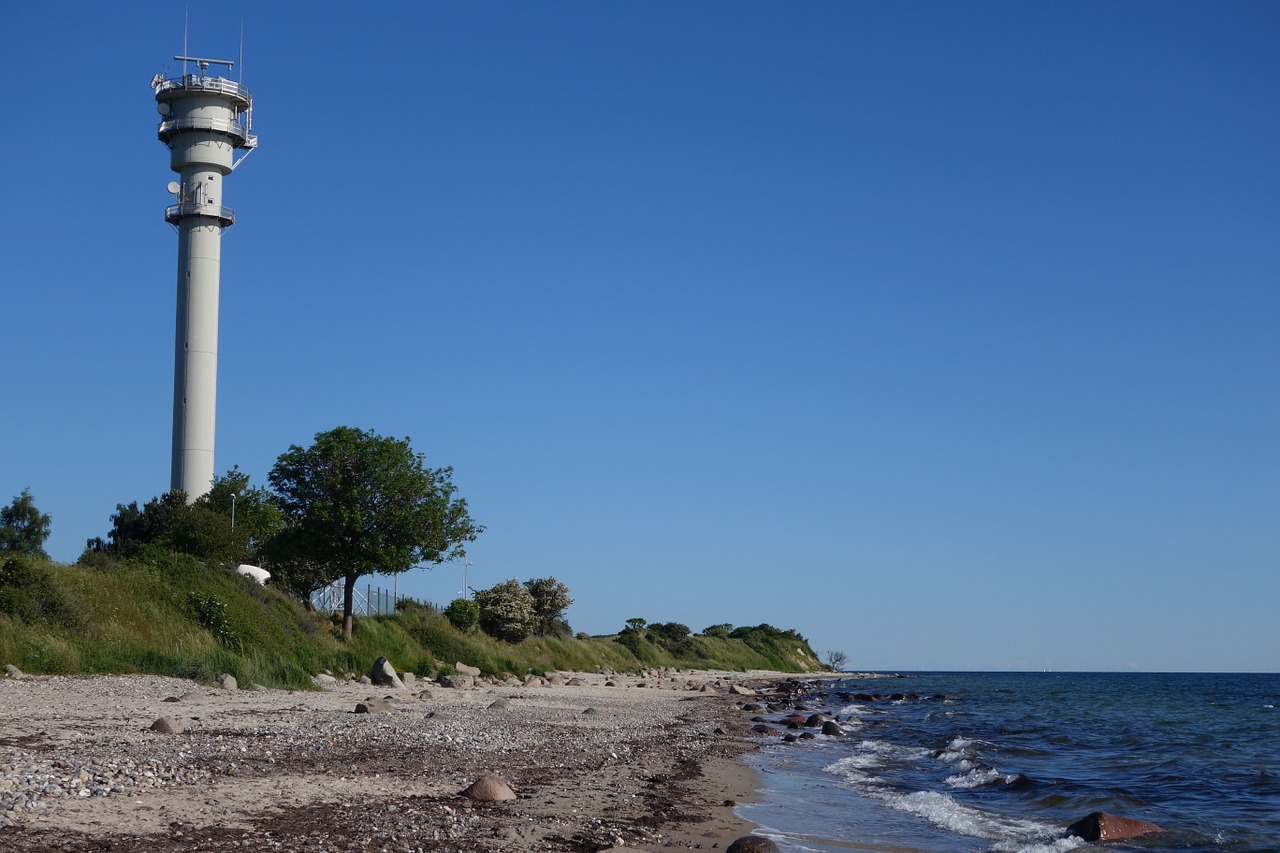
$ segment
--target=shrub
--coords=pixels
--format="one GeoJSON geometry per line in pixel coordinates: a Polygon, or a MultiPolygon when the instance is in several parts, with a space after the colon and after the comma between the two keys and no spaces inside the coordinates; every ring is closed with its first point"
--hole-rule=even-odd
{"type": "Polygon", "coordinates": [[[243,649],[241,638],[232,626],[227,611],[227,605],[215,596],[192,592],[188,597],[188,601],[195,615],[196,621],[209,631],[222,645],[238,651],[243,649]]]}
{"type": "Polygon", "coordinates": [[[475,592],[475,602],[479,608],[478,626],[490,636],[513,643],[526,639],[535,627],[536,619],[534,599],[528,590],[514,578],[486,590],[475,592]]]}
{"type": "Polygon", "coordinates": [[[47,565],[37,559],[29,557],[12,557],[0,563],[0,612],[29,623],[42,620],[65,625],[75,620],[73,610],[59,589],[54,585],[47,565]]]}
{"type": "Polygon", "coordinates": [[[444,615],[453,626],[464,633],[472,631],[478,623],[480,614],[479,605],[474,601],[460,598],[452,601],[444,611],[444,615]]]}
{"type": "Polygon", "coordinates": [[[566,585],[551,577],[526,581],[525,586],[532,596],[536,623],[536,630],[539,636],[564,637],[571,635],[571,630],[567,622],[563,617],[563,612],[573,603],[566,585]]]}

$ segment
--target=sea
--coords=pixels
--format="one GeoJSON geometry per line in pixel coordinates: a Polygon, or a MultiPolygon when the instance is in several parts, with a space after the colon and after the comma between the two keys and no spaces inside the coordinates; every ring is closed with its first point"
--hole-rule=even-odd
{"type": "MultiPolygon", "coordinates": [[[[1177,851],[1184,853],[1276,853],[1280,842],[1280,674],[1104,673],[962,673],[918,672],[813,681],[802,701],[807,711],[831,714],[846,732],[783,743],[778,735],[762,736],[765,745],[746,759],[762,777],[759,802],[737,806],[738,815],[755,823],[785,851],[885,851],[889,853],[1059,853],[1070,850],[1177,851]],[[1129,840],[1088,843],[1066,832],[1068,825],[1097,810],[1154,823],[1165,831],[1129,840]]],[[[765,719],[778,720],[784,712],[762,712],[765,719]]]]}

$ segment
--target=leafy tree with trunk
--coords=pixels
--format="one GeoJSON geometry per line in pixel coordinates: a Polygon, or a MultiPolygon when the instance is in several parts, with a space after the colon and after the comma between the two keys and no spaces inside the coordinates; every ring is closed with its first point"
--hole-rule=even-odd
{"type": "Polygon", "coordinates": [[[562,613],[574,602],[569,596],[569,587],[552,577],[528,580],[524,584],[533,598],[536,634],[545,637],[568,637],[572,632],[562,613]]]}
{"type": "Polygon", "coordinates": [[[49,515],[40,512],[34,504],[29,489],[25,489],[6,507],[0,508],[0,554],[5,553],[47,557],[43,547],[51,531],[51,519],[49,515]]]}
{"type": "Polygon", "coordinates": [[[465,555],[464,543],[473,541],[484,529],[471,519],[465,500],[456,497],[451,468],[427,469],[422,455],[413,451],[408,440],[379,436],[373,432],[342,426],[316,435],[311,447],[292,446],[280,456],[267,478],[284,518],[284,528],[270,550],[285,564],[308,568],[315,588],[340,579],[344,582],[343,629],[349,639],[352,633],[354,588],[359,577],[372,573],[397,574],[424,563],[438,563],[465,555]]]}

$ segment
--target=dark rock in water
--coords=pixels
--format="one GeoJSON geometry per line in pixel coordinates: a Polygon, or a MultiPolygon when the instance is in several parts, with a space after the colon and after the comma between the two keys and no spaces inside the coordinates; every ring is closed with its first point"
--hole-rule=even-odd
{"type": "Polygon", "coordinates": [[[738,838],[727,848],[726,853],[779,853],[779,849],[773,840],[763,836],[751,835],[738,838]]]}
{"type": "Polygon", "coordinates": [[[777,722],[791,726],[801,726],[805,724],[807,719],[804,715],[792,714],[782,718],[777,722]]]}
{"type": "Polygon", "coordinates": [[[1089,842],[1121,840],[1164,831],[1153,823],[1135,819],[1122,817],[1103,812],[1093,812],[1068,827],[1068,834],[1077,836],[1089,842]]]}
{"type": "Polygon", "coordinates": [[[832,736],[843,736],[845,733],[838,723],[829,720],[823,723],[821,730],[822,734],[832,736]]]}
{"type": "Polygon", "coordinates": [[[799,735],[799,739],[804,740],[809,740],[816,739],[816,735],[814,733],[805,731],[799,735]]]}
{"type": "Polygon", "coordinates": [[[809,716],[804,723],[805,727],[819,727],[829,719],[826,715],[820,713],[816,713],[809,716]]]}
{"type": "Polygon", "coordinates": [[[505,781],[493,774],[486,774],[479,779],[461,793],[461,795],[470,799],[481,802],[494,802],[514,800],[517,798],[515,794],[505,781]]]}
{"type": "Polygon", "coordinates": [[[779,730],[764,724],[758,724],[753,726],[751,730],[756,733],[770,735],[774,735],[779,734],[779,730]]]}
{"type": "Polygon", "coordinates": [[[876,701],[876,697],[867,693],[856,693],[853,698],[856,702],[872,702],[876,701]]]}
{"type": "Polygon", "coordinates": [[[782,740],[787,743],[792,743],[797,741],[801,738],[794,734],[788,734],[783,736],[782,740]]]}
{"type": "Polygon", "coordinates": [[[742,710],[749,712],[757,712],[765,710],[765,706],[758,703],[749,703],[742,705],[742,710]]]}

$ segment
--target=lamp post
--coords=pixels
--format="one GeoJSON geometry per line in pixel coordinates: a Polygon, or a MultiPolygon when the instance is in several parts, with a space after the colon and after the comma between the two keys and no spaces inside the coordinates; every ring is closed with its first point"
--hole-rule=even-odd
{"type": "Polygon", "coordinates": [[[237,497],[237,493],[231,493],[231,526],[234,530],[235,525],[236,503],[237,497]]]}

